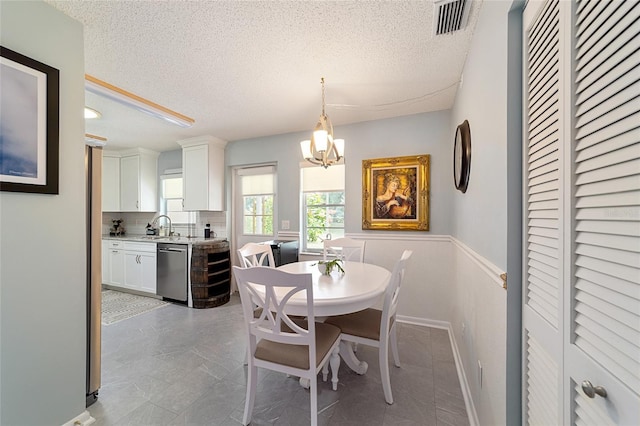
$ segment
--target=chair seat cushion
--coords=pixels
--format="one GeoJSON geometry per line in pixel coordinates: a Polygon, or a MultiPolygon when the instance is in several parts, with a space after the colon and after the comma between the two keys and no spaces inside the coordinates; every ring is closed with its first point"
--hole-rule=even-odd
{"type": "Polygon", "coordinates": [[[342,315],[333,316],[326,319],[325,323],[334,325],[341,329],[342,333],[365,338],[378,341],[380,340],[380,331],[382,311],[370,308],[358,312],[342,315]]]}
{"type": "MultiPolygon", "coordinates": [[[[286,344],[270,341],[263,339],[257,343],[255,354],[255,358],[270,362],[281,364],[296,368],[307,370],[310,368],[309,363],[308,346],[286,344]]],[[[338,327],[328,324],[316,322],[315,328],[316,332],[316,353],[317,367],[330,350],[334,343],[339,339],[340,331],[338,327]]]]}

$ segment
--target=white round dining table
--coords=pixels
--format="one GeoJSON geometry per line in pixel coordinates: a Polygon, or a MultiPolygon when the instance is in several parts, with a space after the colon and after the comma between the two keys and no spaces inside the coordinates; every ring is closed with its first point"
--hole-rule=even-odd
{"type": "MultiPolygon", "coordinates": [[[[278,269],[292,273],[311,273],[313,284],[314,313],[316,317],[322,317],[345,314],[363,310],[376,304],[385,290],[389,280],[390,272],[384,268],[379,266],[365,263],[346,261],[341,263],[345,273],[339,272],[336,267],[330,275],[325,275],[320,273],[317,266],[318,261],[303,261],[281,265],[278,269]]],[[[299,293],[288,301],[286,308],[286,314],[306,316],[306,295],[299,293]]]]}
{"type": "MultiPolygon", "coordinates": [[[[292,273],[311,273],[313,286],[314,314],[319,321],[322,317],[345,314],[360,311],[370,307],[377,303],[386,289],[391,273],[383,267],[365,263],[346,261],[342,263],[344,274],[335,269],[330,275],[321,274],[318,269],[317,261],[303,261],[282,265],[278,269],[292,273]]],[[[350,342],[342,341],[340,345],[340,356],[349,367],[358,374],[365,374],[368,368],[368,364],[358,359],[350,342]]],[[[288,315],[307,316],[306,297],[303,293],[298,293],[289,300],[285,309],[288,315]]],[[[308,388],[308,384],[301,379],[301,385],[308,388]]]]}

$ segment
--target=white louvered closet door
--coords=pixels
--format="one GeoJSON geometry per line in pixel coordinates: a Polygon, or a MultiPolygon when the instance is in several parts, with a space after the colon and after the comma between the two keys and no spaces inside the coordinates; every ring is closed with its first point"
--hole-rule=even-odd
{"type": "Polygon", "coordinates": [[[524,423],[534,425],[640,425],[640,43],[640,0],[547,1],[542,3],[530,0],[524,12],[525,100],[525,155],[524,176],[526,200],[525,287],[523,305],[523,387],[524,423]]]}
{"type": "Polygon", "coordinates": [[[572,411],[572,423],[583,425],[640,425],[640,2],[635,1],[578,1],[574,7],[575,23],[575,58],[574,115],[575,137],[572,147],[575,160],[573,180],[573,222],[575,242],[573,258],[570,328],[570,338],[565,363],[571,395],[569,403],[572,411]],[[597,395],[590,399],[587,381],[606,390],[607,398],[597,395]]]}
{"type": "Polygon", "coordinates": [[[563,149],[567,117],[562,115],[562,101],[563,77],[567,68],[565,47],[560,43],[564,29],[560,24],[563,11],[557,1],[543,2],[530,1],[525,9],[524,20],[524,95],[525,129],[524,191],[526,208],[524,245],[525,261],[524,268],[523,345],[524,361],[523,368],[524,398],[523,405],[525,425],[562,425],[562,347],[563,337],[562,316],[563,296],[562,287],[564,266],[562,257],[564,225],[561,219],[567,213],[563,200],[567,198],[562,183],[565,179],[565,153],[563,149]]]}

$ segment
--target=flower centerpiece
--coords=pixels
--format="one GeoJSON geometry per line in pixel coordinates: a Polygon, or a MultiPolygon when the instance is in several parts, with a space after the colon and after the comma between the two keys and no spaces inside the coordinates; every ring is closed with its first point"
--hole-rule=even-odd
{"type": "Polygon", "coordinates": [[[336,258],[332,260],[328,261],[320,261],[317,263],[319,271],[324,275],[329,275],[336,267],[342,274],[346,273],[341,265],[342,260],[336,258]]]}

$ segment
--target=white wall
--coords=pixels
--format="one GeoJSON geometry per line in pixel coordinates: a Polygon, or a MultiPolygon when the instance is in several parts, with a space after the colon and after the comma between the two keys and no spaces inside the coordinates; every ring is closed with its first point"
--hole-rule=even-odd
{"type": "Polygon", "coordinates": [[[82,414],[85,409],[85,377],[86,355],[85,321],[86,303],[86,244],[83,107],[84,103],[84,84],[83,30],[81,24],[42,2],[13,2],[1,1],[0,6],[1,45],[60,70],[60,142],[60,195],[49,195],[0,192],[0,370],[0,423],[4,425],[61,425],[82,414]]]}

